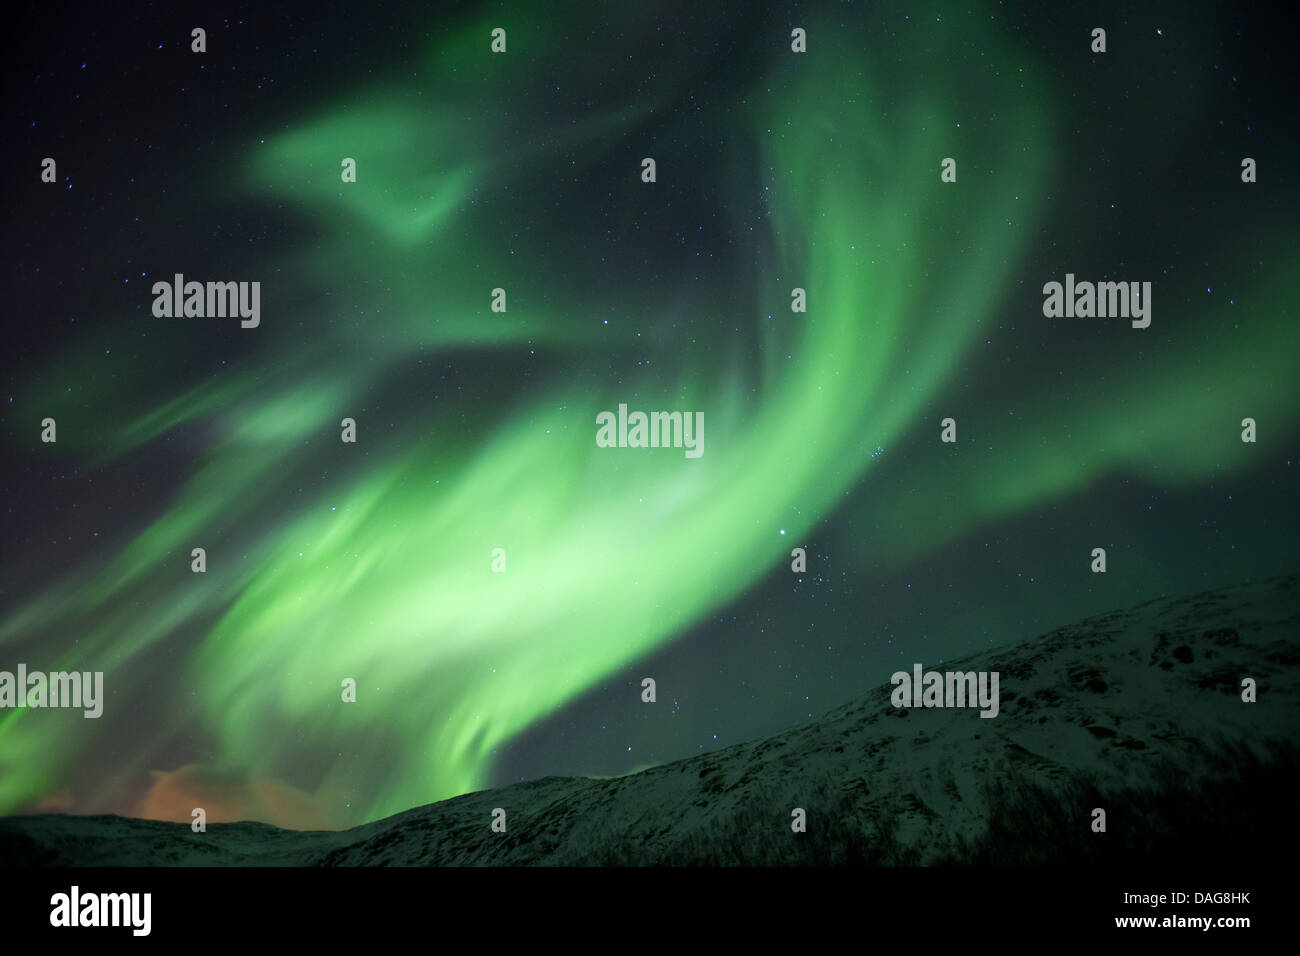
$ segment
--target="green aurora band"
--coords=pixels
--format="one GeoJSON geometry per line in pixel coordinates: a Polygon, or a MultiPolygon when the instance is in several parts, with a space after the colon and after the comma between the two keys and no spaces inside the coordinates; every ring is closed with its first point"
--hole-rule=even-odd
{"type": "MultiPolygon", "coordinates": [[[[59,420],[58,455],[107,467],[185,429],[204,438],[176,492],[107,564],[59,569],[30,600],[3,609],[3,656],[45,669],[104,670],[109,697],[101,722],[62,712],[7,711],[0,719],[0,813],[24,808],[76,783],[78,809],[102,808],[200,728],[214,768],[256,779],[282,779],[319,796],[348,793],[366,821],[485,786],[496,750],[625,666],[652,653],[789,561],[789,548],[873,474],[875,452],[918,430],[938,436],[940,391],[972,360],[1040,232],[1059,145],[1051,80],[994,28],[972,16],[961,31],[936,34],[925,56],[936,65],[976,35],[990,62],[1024,62],[1023,73],[932,68],[921,82],[829,25],[811,28],[818,54],[796,58],[778,47],[767,77],[736,103],[714,103],[701,122],[727,140],[733,167],[678,169],[665,142],[647,148],[633,134],[687,88],[685,76],[657,101],[635,96],[552,130],[525,132],[534,70],[561,72],[560,27],[512,30],[510,55],[484,63],[490,21],[469,24],[433,53],[433,79],[382,81],[237,152],[232,197],[298,211],[296,245],[263,277],[263,326],[234,334],[246,352],[219,377],[159,396],[144,383],[182,339],[218,333],[193,324],[157,340],[155,353],[114,383],[92,373],[93,343],[64,355],[22,395],[23,407],[59,420]],[[683,278],[677,298],[636,297],[629,265],[583,276],[584,251],[545,182],[557,162],[577,181],[611,165],[626,167],[626,191],[666,189],[674,177],[716,176],[720,197],[769,184],[764,242],[777,253],[729,271],[722,290],[683,278]],[[595,414],[619,404],[705,411],[705,456],[687,461],[679,450],[613,452],[595,447],[595,414]],[[416,404],[391,389],[430,358],[504,365],[498,407],[470,406],[451,395],[416,404]],[[81,767],[127,701],[145,699],[164,716],[117,757],[113,775],[77,783],[81,767]],[[641,155],[657,156],[660,183],[648,188],[638,178],[641,155]],[[142,662],[163,650],[175,664],[170,684],[142,662]],[[959,157],[959,186],[939,183],[939,159],[959,157]],[[594,390],[613,354],[633,371],[594,390]],[[358,159],[359,182],[340,186],[341,156],[358,159]],[[339,443],[338,422],[356,417],[360,444],[339,443]],[[789,313],[792,287],[808,289],[807,316],[789,313]],[[189,574],[189,552],[206,546],[208,573],[189,574]],[[507,288],[509,312],[489,312],[489,290],[507,288]],[[357,679],[358,703],[340,703],[340,682],[357,679]],[[507,551],[507,574],[489,570],[496,547],[507,551]],[[601,323],[615,301],[620,321],[601,323]]],[[[1279,430],[1296,417],[1286,393],[1298,342],[1293,327],[1235,328],[1209,305],[1191,321],[1204,333],[1152,356],[1082,349],[1070,377],[1084,386],[1067,409],[1051,400],[1064,386],[1048,372],[986,387],[1015,397],[1023,415],[984,426],[998,456],[963,455],[935,443],[874,497],[882,561],[911,562],[978,527],[1122,469],[1188,485],[1243,458],[1223,392],[1279,430]]],[[[1288,276],[1249,262],[1256,306],[1282,308],[1288,276]]],[[[1033,322],[1043,276],[1033,272],[1016,302],[1033,322]]],[[[1166,319],[1158,282],[1150,344],[1166,319]]],[[[616,77],[621,53],[593,51],[616,77]]],[[[1086,334],[1116,336],[1119,327],[1096,322],[1086,334]]]]}

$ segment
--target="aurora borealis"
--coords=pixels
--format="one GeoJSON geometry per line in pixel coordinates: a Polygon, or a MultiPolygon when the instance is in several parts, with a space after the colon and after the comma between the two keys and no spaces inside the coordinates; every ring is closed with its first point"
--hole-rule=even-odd
{"type": "Polygon", "coordinates": [[[5,517],[0,665],[105,671],[105,715],[16,710],[0,713],[0,814],[50,808],[189,819],[189,811],[310,828],[347,826],[523,776],[620,773],[785,727],[883,682],[899,666],[1025,637],[1088,612],[1294,569],[1297,332],[1290,303],[1297,252],[1290,105],[1272,91],[1278,66],[1209,14],[1194,23],[1176,5],[1035,19],[1017,10],[844,5],[832,14],[673,4],[409,10],[380,25],[334,12],[308,24],[277,13],[209,25],[209,53],[190,54],[188,19],[121,20],[58,53],[53,26],[37,31],[29,57],[54,58],[60,99],[19,97],[8,233],[16,329],[4,372],[5,517]],[[1068,273],[1154,282],[1153,324],[1042,317],[1041,286],[1068,273]],[[704,411],[707,453],[599,448],[596,415],[620,405],[704,411]],[[149,287],[176,274],[262,282],[262,322],[152,316],[149,287]],[[1089,55],[1086,36],[1099,17],[1109,25],[1112,51],[1089,55]],[[60,186],[43,186],[34,172],[43,155],[59,159],[60,186]],[[1111,553],[1104,579],[1087,572],[1093,546],[1111,553]],[[1239,181],[1240,157],[1259,158],[1260,182],[1239,181]],[[808,548],[808,574],[790,573],[791,548],[808,548]],[[808,53],[789,52],[793,25],[808,29],[808,53]],[[657,678],[659,702],[640,702],[641,677],[657,678]],[[956,418],[958,443],[940,444],[939,421],[956,418]],[[508,30],[508,53],[490,54],[489,32],[508,30]],[[357,159],[357,183],[340,183],[341,158],[357,159]],[[1240,441],[1243,417],[1259,422],[1258,444],[1240,441]],[[58,421],[57,445],[39,441],[44,417],[58,421]],[[957,182],[940,182],[942,158],[957,158],[957,182]],[[206,548],[207,572],[190,572],[191,548],[206,548]],[[338,441],[345,417],[357,420],[357,444],[338,441]],[[340,681],[357,680],[357,703],[340,702],[340,681]],[[790,312],[794,287],[807,289],[807,313],[790,312]],[[657,159],[657,182],[638,177],[645,156],[657,159]],[[505,314],[488,308],[496,287],[509,295],[505,314]],[[157,106],[123,115],[153,89],[157,106]]]}

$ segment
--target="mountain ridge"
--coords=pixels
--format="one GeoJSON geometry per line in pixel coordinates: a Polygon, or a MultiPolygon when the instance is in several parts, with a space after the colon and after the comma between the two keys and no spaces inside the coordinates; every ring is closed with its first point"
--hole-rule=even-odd
{"type": "Polygon", "coordinates": [[[40,815],[0,819],[0,863],[7,865],[705,865],[874,864],[893,865],[1042,864],[1178,858],[1225,859],[1252,837],[1272,840],[1295,831],[1280,791],[1298,766],[1291,730],[1300,725],[1296,633],[1300,618],[1300,575],[1294,574],[1184,596],[1162,597],[943,663],[948,670],[997,670],[1001,675],[999,716],[980,719],[977,708],[895,708],[889,683],[785,731],[620,777],[548,777],[458,796],[343,831],[290,831],[259,823],[212,824],[196,835],[189,825],[109,816],[40,815]],[[1242,702],[1241,679],[1258,682],[1258,702],[1242,702]],[[806,810],[807,833],[791,832],[791,811],[806,810]],[[489,829],[496,807],[506,810],[506,833],[489,829]],[[1093,809],[1107,812],[1107,832],[1092,832],[1093,809]]]}

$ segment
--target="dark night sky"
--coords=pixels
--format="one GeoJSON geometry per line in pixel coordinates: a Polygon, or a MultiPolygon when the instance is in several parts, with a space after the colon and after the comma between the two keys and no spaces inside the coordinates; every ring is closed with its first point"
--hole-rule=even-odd
{"type": "Polygon", "coordinates": [[[703,4],[640,4],[341,7],[184,9],[174,4],[12,13],[5,67],[7,314],[0,409],[4,543],[0,565],[0,668],[104,670],[105,716],[25,710],[0,715],[0,813],[48,808],[189,819],[190,806],[292,826],[344,826],[473,789],[552,774],[618,774],[776,732],[879,687],[895,669],[950,660],[1115,608],[1296,570],[1297,346],[1291,287],[1297,263],[1293,43],[1272,12],[1224,4],[1056,5],[703,4]],[[704,411],[706,453],[595,446],[595,414],[619,407],[704,411]],[[1152,323],[1044,316],[1042,286],[1065,278],[1152,282],[1152,323]],[[151,286],[180,272],[196,280],[261,282],[261,326],[216,317],[156,318],[151,286]],[[790,52],[791,27],[808,29],[808,53],[790,52]],[[191,574],[190,548],[206,547],[208,571],[191,574]],[[1089,572],[1092,548],[1107,549],[1107,574],[1089,572]],[[189,52],[193,26],[207,29],[207,53],[189,52]],[[358,442],[338,441],[343,417],[358,421],[358,442]],[[340,182],[341,158],[357,159],[357,183],[340,182]],[[1094,26],[1107,29],[1107,53],[1088,50],[1094,26]],[[792,288],[808,290],[808,312],[790,312],[792,288]],[[506,54],[488,50],[495,26],[508,30],[506,54]],[[789,549],[802,546],[809,570],[792,574],[789,549]],[[1240,181],[1245,156],[1258,160],[1258,183],[1240,181]],[[39,180],[45,156],[57,159],[57,184],[39,180]],[[639,700],[644,676],[657,680],[657,703],[639,700]],[[946,416],[957,419],[957,443],[938,440],[946,416]],[[57,420],[57,444],[40,441],[44,417],[57,420]],[[1258,421],[1258,442],[1240,441],[1245,416],[1258,421]],[[345,677],[359,683],[355,705],[338,697],[345,677]],[[938,164],[952,156],[958,181],[941,183],[938,164]],[[507,312],[490,311],[493,288],[508,290],[507,312]],[[504,575],[489,570],[494,547],[509,555],[504,575]],[[645,156],[656,158],[657,182],[640,180],[645,156]]]}

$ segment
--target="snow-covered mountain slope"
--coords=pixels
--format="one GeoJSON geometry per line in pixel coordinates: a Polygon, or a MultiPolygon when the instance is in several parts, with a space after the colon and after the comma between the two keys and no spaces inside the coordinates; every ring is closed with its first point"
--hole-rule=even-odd
{"type": "Polygon", "coordinates": [[[1286,785],[1296,776],[1300,662],[1300,576],[1291,576],[1184,597],[1161,599],[943,665],[923,661],[928,669],[1000,672],[1000,713],[989,720],[973,709],[899,709],[891,705],[889,678],[848,705],[781,734],[614,779],[548,778],[458,797],[338,833],[286,831],[262,824],[213,824],[201,835],[184,825],[110,817],[35,816],[0,819],[0,863],[11,865],[197,865],[984,864],[1227,859],[1252,842],[1295,838],[1286,785]],[[1257,681],[1257,703],[1242,700],[1242,679],[1257,681]],[[792,810],[806,811],[807,832],[791,832],[792,810]],[[506,810],[506,833],[491,831],[493,809],[506,810]],[[1106,810],[1106,832],[1093,832],[1094,809],[1106,810]]]}

